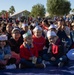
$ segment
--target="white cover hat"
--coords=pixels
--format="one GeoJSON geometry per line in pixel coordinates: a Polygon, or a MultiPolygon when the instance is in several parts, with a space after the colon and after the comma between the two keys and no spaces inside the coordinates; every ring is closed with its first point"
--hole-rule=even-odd
{"type": "Polygon", "coordinates": [[[19,31],[20,33],[20,29],[18,28],[14,28],[12,31],[13,34],[14,32],[15,31],[19,31]]]}
{"type": "Polygon", "coordinates": [[[36,26],[33,30],[34,31],[41,30],[42,32],[42,28],[40,26],[36,26]]]}
{"type": "Polygon", "coordinates": [[[30,33],[28,32],[24,34],[23,33],[23,38],[25,38],[33,34],[30,33]]]}
{"type": "Polygon", "coordinates": [[[0,41],[8,40],[8,37],[5,35],[0,35],[0,41]]]}
{"type": "Polygon", "coordinates": [[[22,24],[22,28],[26,26],[28,26],[28,24],[22,24]]]}
{"type": "Polygon", "coordinates": [[[72,50],[69,50],[67,54],[66,54],[69,60],[74,60],[74,49],[70,49],[72,50]]]}
{"type": "Polygon", "coordinates": [[[47,33],[47,37],[52,36],[57,36],[55,32],[53,31],[48,31],[47,33]]]}
{"type": "Polygon", "coordinates": [[[48,29],[50,30],[51,28],[55,28],[56,30],[56,26],[54,25],[50,25],[48,29]]]}

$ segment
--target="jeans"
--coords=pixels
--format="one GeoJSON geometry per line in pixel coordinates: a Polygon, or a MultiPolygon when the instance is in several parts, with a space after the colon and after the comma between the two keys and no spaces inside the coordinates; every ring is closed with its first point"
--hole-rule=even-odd
{"type": "Polygon", "coordinates": [[[52,66],[53,65],[56,65],[60,62],[66,63],[68,60],[67,56],[63,55],[63,56],[59,58],[54,61],[51,61],[51,56],[48,54],[44,54],[43,57],[43,59],[50,62],[52,66]]]}
{"type": "Polygon", "coordinates": [[[43,59],[43,55],[47,53],[47,49],[39,51],[39,58],[40,56],[42,60],[43,59]]]}
{"type": "MultiPolygon", "coordinates": [[[[35,63],[34,65],[31,60],[27,60],[23,58],[20,60],[20,63],[30,67],[35,67],[35,63]]],[[[37,58],[37,60],[36,64],[41,64],[42,63],[42,59],[41,58],[37,58]]]]}

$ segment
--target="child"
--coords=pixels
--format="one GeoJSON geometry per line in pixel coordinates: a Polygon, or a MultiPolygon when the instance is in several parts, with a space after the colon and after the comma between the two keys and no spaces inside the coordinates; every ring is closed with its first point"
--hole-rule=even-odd
{"type": "Polygon", "coordinates": [[[74,48],[74,23],[72,23],[72,31],[71,29],[70,35],[72,43],[70,47],[70,49],[74,48]]]}
{"type": "Polygon", "coordinates": [[[31,32],[28,27],[28,24],[22,24],[22,28],[21,35],[25,34],[26,32],[30,32],[31,34],[31,32]]]}
{"type": "Polygon", "coordinates": [[[22,27],[21,35],[25,34],[28,30],[28,24],[24,24],[23,22],[22,27]]]}
{"type": "Polygon", "coordinates": [[[21,38],[19,37],[21,37],[20,30],[18,28],[14,28],[12,31],[12,37],[9,41],[9,42],[11,49],[12,58],[15,58],[17,60],[15,64],[17,63],[18,64],[20,60],[20,54],[19,56],[20,50],[20,46],[23,42],[21,38]]]}
{"type": "Polygon", "coordinates": [[[43,50],[43,46],[44,48],[46,40],[42,35],[42,28],[40,26],[36,26],[33,31],[34,34],[32,38],[33,38],[33,41],[36,46],[37,46],[37,51],[38,49],[39,56],[42,56],[43,50]]]}
{"type": "Polygon", "coordinates": [[[7,31],[6,35],[8,36],[8,40],[12,37],[11,34],[12,28],[13,30],[12,24],[7,24],[6,29],[6,33],[7,31]]]}
{"type": "MultiPolygon", "coordinates": [[[[3,68],[3,65],[5,67],[6,66],[6,69],[9,67],[10,67],[11,62],[12,63],[12,61],[10,61],[11,60],[11,49],[10,49],[10,46],[7,44],[7,41],[8,40],[6,35],[0,35],[0,68],[3,68]],[[7,66],[6,65],[7,65],[7,66]]],[[[12,65],[13,67],[10,68],[16,68],[14,67],[15,65],[14,66],[12,65]]]]}
{"type": "Polygon", "coordinates": [[[42,61],[39,57],[38,59],[38,55],[37,46],[36,48],[35,44],[33,44],[32,38],[32,34],[28,33],[25,33],[23,36],[24,43],[23,41],[23,43],[20,47],[20,55],[21,59],[20,64],[21,62],[21,67],[22,69],[24,65],[25,68],[25,66],[28,67],[33,67],[40,68],[44,68],[44,64],[43,66],[42,61]]]}
{"type": "Polygon", "coordinates": [[[69,28],[68,30],[65,24],[64,20],[60,20],[62,21],[58,21],[58,27],[57,36],[58,36],[60,40],[64,41],[68,44],[66,45],[71,45],[71,41],[69,37],[67,37],[71,34],[69,34],[70,32],[69,28]]]}
{"type": "Polygon", "coordinates": [[[51,61],[49,62],[53,65],[59,65],[57,66],[62,67],[64,64],[65,63],[67,62],[67,57],[65,55],[64,51],[64,47],[62,43],[59,39],[54,31],[48,31],[47,33],[47,37],[49,41],[49,47],[46,53],[46,54],[43,55],[44,60],[49,61],[51,61]]]}

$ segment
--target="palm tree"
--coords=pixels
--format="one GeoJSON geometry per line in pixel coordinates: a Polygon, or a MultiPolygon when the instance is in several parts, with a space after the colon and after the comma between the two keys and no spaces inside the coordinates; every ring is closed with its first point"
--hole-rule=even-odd
{"type": "Polygon", "coordinates": [[[10,15],[11,14],[14,14],[15,10],[14,6],[11,6],[9,10],[10,15]]]}

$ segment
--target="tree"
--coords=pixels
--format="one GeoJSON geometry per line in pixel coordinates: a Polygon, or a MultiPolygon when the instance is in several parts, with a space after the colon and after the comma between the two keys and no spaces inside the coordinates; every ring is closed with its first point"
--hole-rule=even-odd
{"type": "Polygon", "coordinates": [[[68,14],[69,13],[71,9],[71,5],[69,1],[67,0],[47,0],[47,10],[50,15],[59,15],[57,16],[68,14]]]}
{"type": "Polygon", "coordinates": [[[6,10],[2,10],[0,13],[0,17],[1,16],[3,15],[4,17],[7,11],[6,10]]]}
{"type": "Polygon", "coordinates": [[[1,16],[3,13],[5,15],[7,11],[6,10],[2,10],[1,12],[1,16]]]}
{"type": "Polygon", "coordinates": [[[24,16],[27,16],[27,18],[30,14],[30,12],[26,10],[24,12],[24,16]]]}
{"type": "Polygon", "coordinates": [[[15,10],[14,6],[11,6],[9,9],[9,13],[12,14],[14,14],[15,10]]]}
{"type": "Polygon", "coordinates": [[[74,12],[74,9],[72,9],[72,12],[74,12]]]}
{"type": "Polygon", "coordinates": [[[0,18],[2,14],[1,13],[0,11],[0,18]]]}
{"type": "Polygon", "coordinates": [[[31,15],[34,17],[41,16],[39,17],[43,17],[45,14],[45,10],[44,5],[40,4],[37,4],[33,6],[31,11],[31,15]]]}

